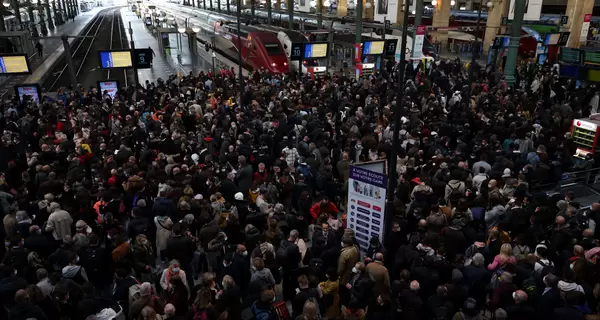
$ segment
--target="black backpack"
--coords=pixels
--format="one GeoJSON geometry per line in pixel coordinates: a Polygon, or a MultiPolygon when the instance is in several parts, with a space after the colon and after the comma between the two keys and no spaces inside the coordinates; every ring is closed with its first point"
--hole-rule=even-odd
{"type": "Polygon", "coordinates": [[[450,310],[443,305],[435,307],[432,313],[433,316],[432,319],[437,320],[444,320],[451,319],[450,310]]]}
{"type": "Polygon", "coordinates": [[[288,246],[286,240],[283,240],[280,245],[276,252],[276,259],[279,263],[281,265],[286,265],[287,260],[288,256],[288,250],[287,252],[288,246]]]}

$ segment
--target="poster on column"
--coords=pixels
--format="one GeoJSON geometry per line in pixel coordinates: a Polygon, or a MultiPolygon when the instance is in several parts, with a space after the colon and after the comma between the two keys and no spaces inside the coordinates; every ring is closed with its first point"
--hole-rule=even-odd
{"type": "Polygon", "coordinates": [[[584,16],[584,20],[582,24],[580,36],[580,45],[585,45],[587,40],[587,38],[589,31],[592,14],[585,14],[584,16]]]}
{"type": "MultiPolygon", "coordinates": [[[[525,0],[525,8],[523,21],[540,21],[543,0],[525,0]]],[[[515,9],[516,0],[511,0],[510,3],[508,19],[512,20],[514,19],[515,9]]]]}
{"type": "MultiPolygon", "coordinates": [[[[385,20],[389,20],[391,24],[395,24],[397,21],[398,8],[398,4],[400,0],[375,0],[374,3],[375,3],[374,20],[380,22],[385,23],[385,20]]],[[[414,0],[407,0],[412,1],[414,0]]]]}
{"type": "Polygon", "coordinates": [[[352,165],[349,170],[347,214],[347,225],[355,232],[355,236],[360,244],[361,250],[366,251],[369,245],[369,240],[373,237],[378,237],[383,243],[387,179],[385,174],[369,170],[364,167],[352,165]]]}
{"type": "Polygon", "coordinates": [[[413,58],[419,58],[423,56],[422,52],[425,36],[426,30],[426,26],[424,25],[418,25],[416,29],[416,33],[415,40],[413,44],[413,48],[412,55],[413,58]]]}
{"type": "Polygon", "coordinates": [[[299,6],[298,7],[298,11],[301,12],[310,12],[310,4],[312,0],[295,0],[295,5],[299,6]]]}

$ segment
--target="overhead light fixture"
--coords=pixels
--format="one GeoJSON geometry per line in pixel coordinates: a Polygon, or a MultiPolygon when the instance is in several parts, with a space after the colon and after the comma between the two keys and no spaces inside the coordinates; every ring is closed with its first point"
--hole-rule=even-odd
{"type": "Polygon", "coordinates": [[[310,0],[310,6],[312,7],[316,7],[316,1],[312,0],[311,2],[310,0]]]}
{"type": "Polygon", "coordinates": [[[328,1],[330,0],[325,0],[323,3],[323,5],[326,7],[328,7],[332,4],[328,1]]]}
{"type": "Polygon", "coordinates": [[[365,8],[368,9],[369,9],[373,6],[372,5],[370,2],[366,2],[365,4],[365,8]]]}
{"type": "Polygon", "coordinates": [[[352,1],[351,3],[348,3],[348,8],[349,10],[353,10],[355,9],[355,5],[352,1]]]}
{"type": "Polygon", "coordinates": [[[198,25],[194,25],[192,26],[192,30],[194,33],[198,33],[200,31],[200,27],[198,25]]]}
{"type": "Polygon", "coordinates": [[[451,6],[454,6],[455,4],[455,0],[453,0],[450,2],[451,6]]]}
{"type": "Polygon", "coordinates": [[[431,3],[432,6],[436,6],[437,5],[437,1],[436,0],[432,0],[431,3]]]}
{"type": "Polygon", "coordinates": [[[185,33],[186,29],[185,27],[181,27],[181,26],[177,28],[177,31],[180,33],[185,33]]]}
{"type": "Polygon", "coordinates": [[[416,15],[416,10],[412,10],[411,14],[412,13],[414,15],[416,15]]]}
{"type": "Polygon", "coordinates": [[[11,5],[9,1],[8,0],[4,0],[3,3],[4,6],[6,7],[10,7],[11,5]]]}
{"type": "Polygon", "coordinates": [[[489,9],[493,8],[494,5],[493,2],[489,1],[487,2],[487,6],[489,9]]]}

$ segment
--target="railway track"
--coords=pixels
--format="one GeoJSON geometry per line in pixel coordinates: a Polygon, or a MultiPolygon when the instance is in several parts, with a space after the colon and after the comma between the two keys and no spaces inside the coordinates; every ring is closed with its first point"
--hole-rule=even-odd
{"type": "MultiPolygon", "coordinates": [[[[74,41],[71,47],[71,56],[79,83],[86,87],[95,85],[97,80],[112,78],[124,84],[127,78],[125,70],[112,72],[100,70],[97,54],[97,49],[127,49],[127,40],[124,33],[120,13],[121,7],[114,7],[100,12],[84,30],[81,37],[74,41]]],[[[75,86],[78,84],[72,84],[69,77],[68,66],[65,58],[63,58],[63,63],[57,68],[53,70],[53,76],[46,80],[43,87],[50,92],[55,92],[62,87],[75,86]]]]}

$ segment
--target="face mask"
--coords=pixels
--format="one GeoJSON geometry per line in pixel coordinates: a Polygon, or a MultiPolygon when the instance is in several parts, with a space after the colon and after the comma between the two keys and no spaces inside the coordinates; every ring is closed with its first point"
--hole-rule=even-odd
{"type": "Polygon", "coordinates": [[[354,268],[353,266],[352,271],[354,273],[358,273],[358,271],[355,266],[354,268]]]}
{"type": "Polygon", "coordinates": [[[78,255],[76,258],[76,262],[79,263],[80,259],[78,255]]]}
{"type": "Polygon", "coordinates": [[[228,239],[228,237],[226,237],[225,236],[224,241],[227,241],[228,239]]]}
{"type": "Polygon", "coordinates": [[[225,267],[229,267],[228,266],[227,262],[223,262],[223,266],[225,267]]]}
{"type": "Polygon", "coordinates": [[[247,256],[248,254],[248,252],[247,251],[243,251],[242,254],[243,256],[247,256]]]}
{"type": "Polygon", "coordinates": [[[344,247],[344,243],[342,241],[341,243],[341,247],[344,247]]]}
{"type": "Polygon", "coordinates": [[[173,266],[172,271],[175,273],[179,272],[179,267],[174,267],[173,266]]]}
{"type": "Polygon", "coordinates": [[[492,187],[492,185],[490,184],[488,184],[488,188],[491,189],[492,187]]]}

